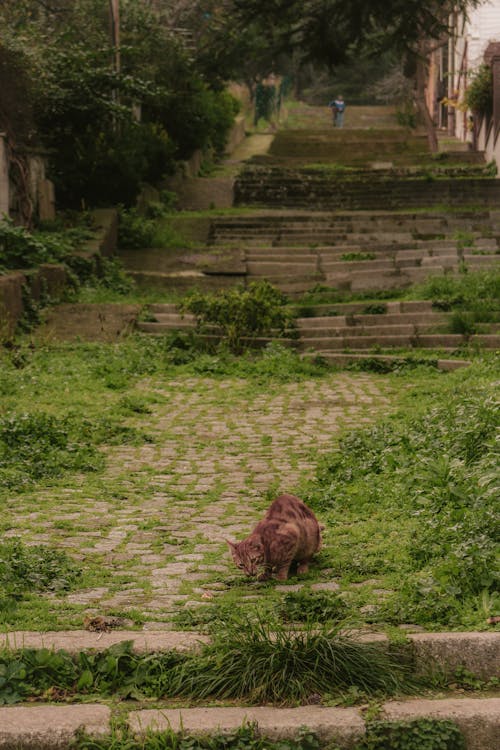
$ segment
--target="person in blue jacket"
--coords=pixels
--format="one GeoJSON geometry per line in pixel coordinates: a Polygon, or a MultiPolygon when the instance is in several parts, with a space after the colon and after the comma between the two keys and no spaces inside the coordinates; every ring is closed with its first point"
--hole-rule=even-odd
{"type": "Polygon", "coordinates": [[[334,127],[342,128],[343,124],[345,108],[346,106],[342,95],[338,95],[337,98],[330,102],[328,105],[332,110],[333,118],[333,123],[334,127]]]}

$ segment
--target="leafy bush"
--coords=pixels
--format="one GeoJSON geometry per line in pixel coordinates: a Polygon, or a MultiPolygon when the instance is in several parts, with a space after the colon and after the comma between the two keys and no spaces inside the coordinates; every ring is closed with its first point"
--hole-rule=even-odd
{"type": "Polygon", "coordinates": [[[485,64],[480,66],[474,77],[468,84],[464,98],[466,106],[474,112],[480,115],[491,115],[493,108],[493,76],[491,67],[485,64]]]}
{"type": "Polygon", "coordinates": [[[23,227],[13,225],[10,220],[1,220],[0,225],[0,269],[21,269],[33,267],[45,263],[61,261],[75,249],[75,244],[71,240],[70,236],[59,233],[41,233],[33,234],[23,227]]]}
{"type": "Polygon", "coordinates": [[[28,697],[43,695],[55,699],[78,693],[88,694],[97,692],[106,695],[115,694],[123,698],[136,698],[150,696],[160,697],[167,689],[170,670],[185,657],[174,651],[140,656],[133,652],[131,642],[122,642],[100,653],[81,652],[73,656],[63,650],[55,651],[47,649],[24,649],[14,652],[6,650],[0,653],[0,703],[16,703],[28,697]]]}
{"type": "Polygon", "coordinates": [[[118,244],[121,249],[139,249],[148,248],[152,246],[156,230],[156,222],[152,219],[146,218],[133,208],[128,209],[122,208],[119,215],[118,244]]]}
{"type": "Polygon", "coordinates": [[[258,336],[282,336],[292,325],[292,318],[290,312],[284,308],[286,297],[268,282],[253,282],[249,286],[226,290],[216,295],[212,295],[195,292],[181,303],[180,309],[185,312],[191,312],[196,316],[198,328],[206,330],[208,326],[216,326],[233,353],[240,353],[244,348],[250,346],[258,336]]]}

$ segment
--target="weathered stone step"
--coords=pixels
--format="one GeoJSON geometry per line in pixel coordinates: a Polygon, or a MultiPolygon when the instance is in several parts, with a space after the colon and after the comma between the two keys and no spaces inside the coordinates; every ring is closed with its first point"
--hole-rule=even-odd
{"type": "MultiPolygon", "coordinates": [[[[245,725],[252,724],[260,736],[272,741],[295,740],[305,727],[316,736],[322,747],[334,745],[342,750],[347,750],[362,740],[366,732],[366,718],[362,708],[345,708],[310,705],[304,707],[278,708],[269,706],[217,707],[133,709],[125,707],[120,716],[132,735],[140,742],[147,734],[153,738],[156,733],[170,731],[187,736],[232,735],[245,725]]],[[[70,748],[82,732],[91,738],[102,739],[112,735],[113,715],[111,706],[92,703],[77,705],[41,704],[0,707],[0,750],[41,750],[70,748]]],[[[450,721],[457,725],[464,736],[467,750],[493,750],[498,747],[500,728],[500,697],[459,697],[455,698],[418,698],[380,703],[378,717],[386,721],[399,722],[421,719],[450,721]]]]}
{"type": "Polygon", "coordinates": [[[493,178],[438,179],[431,181],[420,179],[390,180],[369,183],[341,181],[320,175],[291,179],[281,179],[277,184],[267,181],[265,175],[253,184],[248,185],[243,177],[237,180],[235,186],[235,205],[262,205],[289,208],[307,207],[311,210],[340,209],[390,209],[428,207],[437,204],[453,206],[482,205],[498,205],[500,198],[500,183],[493,178]]]}
{"type": "MultiPolygon", "coordinates": [[[[182,709],[148,709],[128,714],[131,729],[143,736],[149,731],[158,731],[170,729],[190,734],[233,733],[245,723],[250,722],[256,725],[260,735],[272,740],[294,739],[305,726],[312,731],[323,745],[334,744],[341,748],[352,748],[353,744],[362,740],[366,730],[362,711],[356,708],[336,708],[310,705],[304,708],[238,707],[223,708],[217,707],[182,709]]],[[[496,745],[500,728],[500,698],[456,698],[452,699],[418,699],[403,701],[393,701],[382,704],[381,715],[385,720],[398,721],[418,718],[447,719],[456,723],[465,736],[468,750],[492,750],[496,745]]]]}
{"type": "Polygon", "coordinates": [[[282,275],[289,276],[292,268],[295,274],[312,277],[319,273],[318,261],[318,257],[312,257],[310,261],[298,260],[294,258],[287,261],[256,261],[250,260],[246,262],[247,273],[251,276],[258,276],[270,278],[276,277],[282,275]]]}
{"type": "Polygon", "coordinates": [[[228,288],[236,285],[241,282],[244,277],[242,276],[222,274],[218,275],[206,274],[199,271],[165,273],[150,271],[132,271],[128,273],[134,280],[139,288],[147,287],[145,288],[172,290],[178,292],[183,291],[187,291],[194,288],[209,292],[210,291],[216,292],[222,288],[228,288]]]}
{"type": "Polygon", "coordinates": [[[459,334],[426,334],[404,335],[378,335],[374,332],[372,335],[356,336],[350,334],[331,338],[318,336],[301,336],[299,343],[299,349],[303,351],[309,347],[317,350],[366,349],[379,346],[383,348],[413,348],[456,349],[464,345],[476,345],[482,348],[495,349],[500,347],[500,335],[492,334],[486,334],[466,336],[459,334]]]}
{"type": "MultiPolygon", "coordinates": [[[[397,354],[365,353],[355,352],[343,353],[319,350],[312,352],[304,352],[301,356],[305,358],[314,358],[319,357],[332,365],[341,367],[365,362],[380,361],[381,363],[399,365],[413,361],[411,357],[408,357],[403,354],[397,354]]],[[[434,364],[437,369],[446,372],[471,366],[471,362],[467,360],[451,359],[435,359],[428,357],[427,361],[434,364]]]]}
{"type": "Polygon", "coordinates": [[[395,325],[432,326],[443,324],[450,317],[448,313],[440,312],[432,312],[410,313],[405,313],[358,314],[304,318],[297,318],[296,323],[299,330],[311,327],[321,328],[323,327],[327,328],[331,325],[336,326],[344,326],[350,328],[357,326],[363,327],[384,325],[385,326],[395,325]]]}
{"type": "Polygon", "coordinates": [[[312,338],[317,339],[328,339],[338,337],[365,337],[402,336],[409,337],[417,335],[419,332],[426,331],[428,327],[423,327],[419,328],[410,323],[392,324],[384,325],[380,323],[375,328],[370,326],[366,327],[361,325],[354,326],[336,325],[333,318],[330,325],[317,326],[313,325],[308,326],[304,325],[300,328],[301,341],[306,342],[312,338]]]}

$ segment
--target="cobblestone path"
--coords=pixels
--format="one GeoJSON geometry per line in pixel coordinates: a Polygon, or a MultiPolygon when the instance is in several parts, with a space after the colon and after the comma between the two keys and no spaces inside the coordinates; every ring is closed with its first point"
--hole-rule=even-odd
{"type": "Polygon", "coordinates": [[[154,442],[107,448],[107,469],[91,491],[85,483],[86,498],[78,489],[58,489],[57,510],[49,519],[34,511],[29,515],[34,539],[67,548],[72,554],[103,567],[103,583],[68,594],[68,602],[84,605],[89,613],[141,612],[148,622],[146,627],[166,627],[173,610],[196,601],[213,597],[226,588],[223,580],[238,573],[231,562],[224,538],[244,539],[272,497],[281,492],[300,493],[301,484],[313,477],[318,455],[333,448],[338,431],[373,421],[391,403],[388,381],[368,374],[334,373],[314,381],[274,385],[268,389],[245,380],[192,378],[164,382],[152,381],[141,383],[141,393],[154,401],[149,415],[140,414],[133,424],[151,435],[154,442]]]}

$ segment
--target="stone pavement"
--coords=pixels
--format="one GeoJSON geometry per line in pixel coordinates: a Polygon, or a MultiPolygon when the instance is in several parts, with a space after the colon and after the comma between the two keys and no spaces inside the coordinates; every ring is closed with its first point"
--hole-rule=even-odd
{"type": "MultiPolygon", "coordinates": [[[[333,448],[340,430],[371,422],[392,403],[388,380],[367,374],[333,373],[318,380],[261,386],[250,381],[197,377],[143,381],[134,393],[149,403],[152,413],[131,418],[130,424],[152,436],[153,442],[107,447],[107,469],[93,487],[86,478],[81,487],[64,485],[37,492],[37,503],[18,498],[4,511],[10,525],[4,536],[17,537],[22,527],[24,540],[64,548],[83,563],[102,567],[107,576],[98,585],[58,596],[56,600],[82,606],[84,615],[141,612],[147,630],[168,627],[173,612],[190,603],[201,603],[227,589],[224,580],[238,572],[230,560],[225,537],[240,539],[247,535],[272,497],[280,492],[298,493],[302,482],[312,479],[319,455],[333,448]]],[[[338,583],[326,581],[318,585],[338,587],[338,583]]]]}

